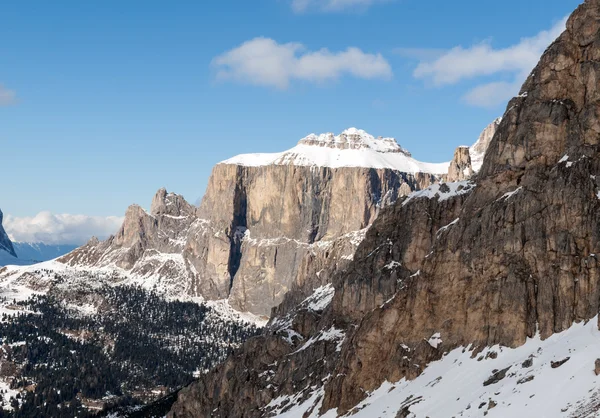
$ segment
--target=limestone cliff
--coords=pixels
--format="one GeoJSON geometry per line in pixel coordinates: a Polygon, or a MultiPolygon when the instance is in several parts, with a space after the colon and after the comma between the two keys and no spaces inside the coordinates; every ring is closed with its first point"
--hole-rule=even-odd
{"type": "MultiPolygon", "coordinates": [[[[310,135],[300,141],[297,146],[283,153],[241,155],[216,165],[199,208],[190,205],[182,197],[162,189],[155,196],[149,213],[135,205],[128,209],[123,226],[115,236],[104,242],[93,241],[59,260],[74,267],[113,268],[132,277],[135,283],[158,289],[170,295],[186,295],[208,299],[228,299],[233,308],[268,317],[272,308],[280,304],[292,287],[298,290],[291,300],[306,297],[313,288],[330,283],[333,273],[347,266],[364,234],[383,208],[414,191],[424,189],[447,176],[449,163],[433,164],[417,161],[392,138],[377,138],[357,129],[349,129],[340,134],[310,135]]],[[[461,166],[461,179],[471,172],[461,166]]]]}
{"type": "MultiPolygon", "coordinates": [[[[485,155],[476,183],[465,182],[436,185],[385,208],[370,228],[348,267],[334,274],[332,288],[321,288],[294,308],[271,320],[270,328],[205,377],[181,391],[170,417],[262,417],[297,409],[298,416],[328,412],[334,416],[350,411],[371,392],[385,383],[417,378],[428,364],[456,347],[470,347],[474,356],[485,347],[496,345],[519,347],[538,332],[543,340],[578,323],[598,316],[600,296],[600,265],[596,256],[600,251],[600,185],[597,179],[600,174],[600,85],[600,0],[586,0],[568,20],[567,30],[549,47],[525,83],[518,97],[511,100],[485,155]]],[[[400,397],[387,416],[408,416],[419,400],[400,397]]]]}
{"type": "Polygon", "coordinates": [[[479,172],[483,163],[483,159],[491,141],[497,130],[503,118],[497,118],[483,130],[475,144],[469,148],[469,152],[471,160],[472,170],[475,172],[479,172]]]}
{"type": "Polygon", "coordinates": [[[453,160],[451,161],[448,172],[447,181],[451,182],[460,181],[468,179],[472,177],[474,173],[473,169],[470,155],[470,151],[468,147],[460,147],[456,149],[453,160]]]}

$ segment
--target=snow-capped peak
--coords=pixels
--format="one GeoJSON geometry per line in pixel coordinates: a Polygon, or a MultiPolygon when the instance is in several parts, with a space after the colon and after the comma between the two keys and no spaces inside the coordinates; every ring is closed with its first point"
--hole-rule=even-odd
{"type": "Polygon", "coordinates": [[[224,161],[220,164],[249,166],[288,165],[338,168],[343,167],[360,167],[395,170],[406,173],[415,173],[446,174],[450,163],[426,163],[415,160],[410,153],[401,147],[394,138],[384,137],[376,137],[363,130],[355,128],[350,128],[337,135],[332,133],[316,134],[311,134],[301,139],[295,147],[285,152],[265,154],[248,154],[240,155],[224,161]]]}
{"type": "Polygon", "coordinates": [[[410,157],[410,152],[405,150],[397,143],[396,139],[388,137],[375,137],[362,129],[358,129],[353,127],[345,130],[337,136],[332,133],[328,133],[317,135],[313,133],[300,140],[299,145],[305,145],[332,148],[345,150],[350,149],[358,150],[359,149],[370,149],[377,152],[384,153],[402,153],[410,157]]]}

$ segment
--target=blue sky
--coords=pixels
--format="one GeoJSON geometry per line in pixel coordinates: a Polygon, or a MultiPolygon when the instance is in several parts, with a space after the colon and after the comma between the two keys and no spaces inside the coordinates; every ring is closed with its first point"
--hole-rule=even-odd
{"type": "Polygon", "coordinates": [[[307,133],[337,132],[354,125],[375,135],[393,136],[418,159],[435,162],[449,160],[456,145],[473,143],[485,125],[504,112],[506,92],[513,93],[562,21],[581,1],[575,0],[506,0],[502,2],[419,0],[278,0],[164,1],[36,1],[0,2],[0,86],[0,141],[3,171],[1,210],[24,225],[40,212],[105,217],[122,215],[131,202],[147,206],[156,190],[164,186],[194,201],[203,194],[213,164],[239,153],[281,151],[291,147],[307,133]]]}

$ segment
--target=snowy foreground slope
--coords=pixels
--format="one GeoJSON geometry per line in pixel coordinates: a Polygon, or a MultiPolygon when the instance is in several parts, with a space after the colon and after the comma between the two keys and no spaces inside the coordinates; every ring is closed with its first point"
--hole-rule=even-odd
{"type": "MultiPolygon", "coordinates": [[[[600,333],[596,318],[588,322],[576,324],[568,330],[542,341],[539,336],[528,340],[526,344],[516,349],[495,346],[476,353],[469,347],[450,351],[442,360],[431,363],[415,381],[386,382],[352,410],[348,415],[357,418],[392,417],[438,418],[459,417],[507,417],[518,418],[541,417],[576,417],[580,418],[600,416],[600,378],[594,371],[596,359],[600,357],[600,333]]],[[[321,391],[317,390],[312,397],[305,402],[289,408],[294,398],[284,397],[273,400],[268,407],[282,406],[276,416],[282,418],[302,418],[307,411],[313,410],[309,417],[319,417],[314,404],[321,391]]],[[[322,417],[333,418],[338,415],[334,409],[326,413],[322,417]]]]}

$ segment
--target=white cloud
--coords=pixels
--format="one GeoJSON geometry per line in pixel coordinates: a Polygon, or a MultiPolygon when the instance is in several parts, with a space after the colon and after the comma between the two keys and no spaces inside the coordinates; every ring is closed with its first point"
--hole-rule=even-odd
{"type": "Polygon", "coordinates": [[[455,84],[461,81],[480,77],[511,74],[515,80],[511,82],[504,82],[494,81],[478,85],[467,93],[463,98],[467,103],[477,106],[491,107],[504,103],[510,98],[517,94],[520,87],[539,60],[545,49],[564,31],[567,18],[563,18],[549,30],[542,31],[533,37],[521,39],[519,43],[506,48],[494,49],[489,42],[484,42],[465,48],[458,46],[452,49],[441,56],[429,61],[422,61],[415,70],[413,75],[417,78],[430,81],[436,86],[441,86],[455,84]]]}
{"type": "Polygon", "coordinates": [[[215,58],[211,64],[217,69],[217,79],[224,80],[233,80],[244,83],[286,89],[292,80],[300,80],[319,83],[338,79],[341,75],[351,75],[358,78],[367,79],[389,79],[392,75],[391,66],[381,54],[372,54],[364,53],[360,49],[351,47],[344,51],[333,53],[326,49],[315,51],[308,51],[301,43],[292,43],[280,44],[272,39],[260,37],[246,42],[239,46],[215,58]]]}
{"type": "Polygon", "coordinates": [[[299,13],[303,13],[312,10],[323,12],[340,12],[348,10],[363,10],[376,3],[382,3],[392,0],[292,0],[291,4],[294,12],[299,13]]]}
{"type": "Polygon", "coordinates": [[[104,239],[118,231],[124,219],[123,217],[97,217],[82,215],[60,214],[55,215],[49,212],[41,212],[34,217],[15,217],[7,214],[4,219],[4,227],[11,240],[15,242],[39,242],[47,244],[71,244],[80,245],[85,243],[93,236],[104,239]]]}
{"type": "Polygon", "coordinates": [[[15,103],[16,101],[16,93],[13,91],[6,88],[1,84],[0,85],[0,106],[7,106],[15,103]]]}

